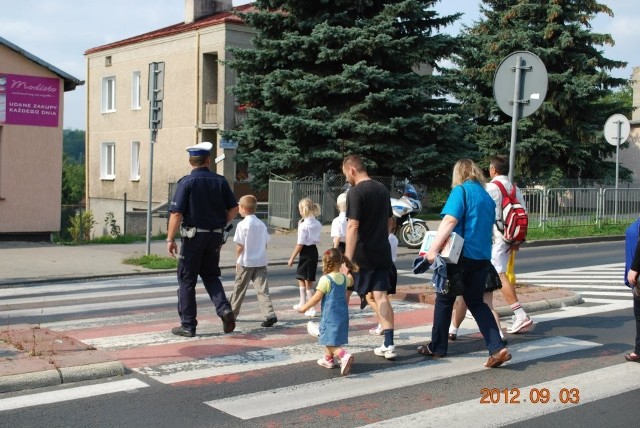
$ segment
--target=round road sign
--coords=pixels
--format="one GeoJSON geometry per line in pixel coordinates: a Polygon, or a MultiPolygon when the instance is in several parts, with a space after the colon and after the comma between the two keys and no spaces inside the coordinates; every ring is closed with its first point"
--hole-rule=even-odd
{"type": "Polygon", "coordinates": [[[504,113],[513,117],[514,113],[514,96],[519,108],[517,118],[527,117],[536,111],[543,102],[546,96],[548,81],[546,67],[539,57],[529,51],[516,51],[502,60],[494,76],[494,96],[499,106],[504,113]],[[516,73],[518,67],[520,71],[520,84],[516,89],[516,73]]]}
{"type": "Polygon", "coordinates": [[[614,114],[607,119],[604,128],[604,135],[607,142],[613,146],[617,146],[625,142],[629,136],[630,132],[630,122],[623,114],[614,114]]]}

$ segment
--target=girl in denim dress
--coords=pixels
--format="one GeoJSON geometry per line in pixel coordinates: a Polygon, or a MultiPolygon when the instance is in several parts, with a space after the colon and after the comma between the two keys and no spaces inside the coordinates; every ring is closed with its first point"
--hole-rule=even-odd
{"type": "Polygon", "coordinates": [[[340,268],[344,263],[351,272],[357,271],[357,266],[353,265],[338,249],[333,248],[325,252],[322,258],[323,264],[323,276],[318,283],[315,294],[303,305],[298,308],[298,312],[303,312],[321,302],[321,316],[318,343],[325,346],[325,356],[316,362],[321,366],[331,369],[340,366],[342,375],[349,374],[354,357],[341,346],[348,343],[349,316],[348,309],[348,303],[346,299],[346,288],[353,282],[353,278],[340,272],[340,268]]]}

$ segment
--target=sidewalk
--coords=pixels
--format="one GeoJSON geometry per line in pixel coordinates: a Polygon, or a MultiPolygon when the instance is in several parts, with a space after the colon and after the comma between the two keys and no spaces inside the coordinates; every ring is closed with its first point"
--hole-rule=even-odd
{"type": "MultiPolygon", "coordinates": [[[[107,352],[100,351],[55,331],[30,325],[8,325],[3,321],[4,326],[0,330],[0,393],[48,386],[78,381],[124,375],[127,369],[107,352]]],[[[124,259],[146,255],[146,243],[103,245],[62,246],[46,243],[0,242],[0,288],[5,288],[43,283],[119,276],[157,274],[164,272],[168,275],[175,274],[175,270],[159,271],[121,263],[124,259]]],[[[518,290],[519,299],[528,313],[582,303],[581,297],[567,290],[529,286],[518,290]]],[[[276,232],[270,234],[269,251],[270,265],[282,265],[287,263],[296,242],[296,233],[276,232]]],[[[423,281],[416,281],[415,285],[399,286],[394,299],[434,304],[434,290],[423,281]]],[[[235,267],[234,245],[230,240],[222,249],[220,267],[235,267]]],[[[494,306],[502,317],[511,313],[500,293],[494,293],[494,306]]],[[[151,253],[166,256],[166,246],[164,241],[151,242],[151,253]]],[[[331,247],[330,226],[324,226],[320,248],[331,247]]],[[[417,250],[399,247],[398,256],[417,256],[417,250]]],[[[439,222],[428,222],[429,229],[435,230],[439,222]]]]}

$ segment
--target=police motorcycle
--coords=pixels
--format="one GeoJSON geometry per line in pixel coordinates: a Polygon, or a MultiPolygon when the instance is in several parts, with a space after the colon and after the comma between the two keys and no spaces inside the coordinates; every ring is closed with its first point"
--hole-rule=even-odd
{"type": "Polygon", "coordinates": [[[396,189],[402,196],[399,198],[390,198],[393,214],[396,219],[396,228],[395,233],[401,244],[409,248],[420,248],[426,234],[429,229],[425,221],[414,217],[422,210],[420,198],[414,186],[410,183],[408,179],[404,179],[403,181],[399,182],[400,186],[396,189]]]}

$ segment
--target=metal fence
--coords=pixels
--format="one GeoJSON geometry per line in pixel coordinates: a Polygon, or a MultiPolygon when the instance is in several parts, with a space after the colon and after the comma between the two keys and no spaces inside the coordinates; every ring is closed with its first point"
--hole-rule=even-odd
{"type": "MultiPolygon", "coordinates": [[[[521,188],[528,212],[530,228],[552,228],[574,226],[600,226],[606,223],[630,223],[640,216],[640,188],[572,187],[546,188],[542,186],[521,188]]],[[[319,219],[322,223],[329,223],[338,214],[335,204],[338,195],[345,190],[345,175],[325,173],[321,179],[309,178],[289,180],[274,175],[269,181],[268,198],[268,224],[274,227],[294,229],[299,220],[298,202],[307,196],[321,207],[319,219]]],[[[381,182],[390,190],[393,197],[397,179],[393,177],[371,177],[381,182]]],[[[173,194],[175,183],[170,183],[169,188],[169,197],[173,194]]]]}
{"type": "Polygon", "coordinates": [[[600,226],[605,223],[629,223],[635,220],[640,213],[640,188],[545,188],[523,188],[522,191],[527,207],[530,228],[548,228],[572,226],[600,226]]]}
{"type": "MultiPolygon", "coordinates": [[[[287,180],[283,178],[274,176],[269,181],[268,214],[268,222],[270,226],[291,229],[296,227],[300,218],[298,207],[298,202],[302,199],[307,197],[320,206],[321,213],[318,219],[322,224],[330,223],[338,214],[336,207],[337,196],[345,190],[346,184],[344,175],[324,173],[322,180],[307,178],[295,180],[287,180]]],[[[388,189],[392,189],[396,181],[396,177],[371,177],[384,184],[388,189]]]]}

